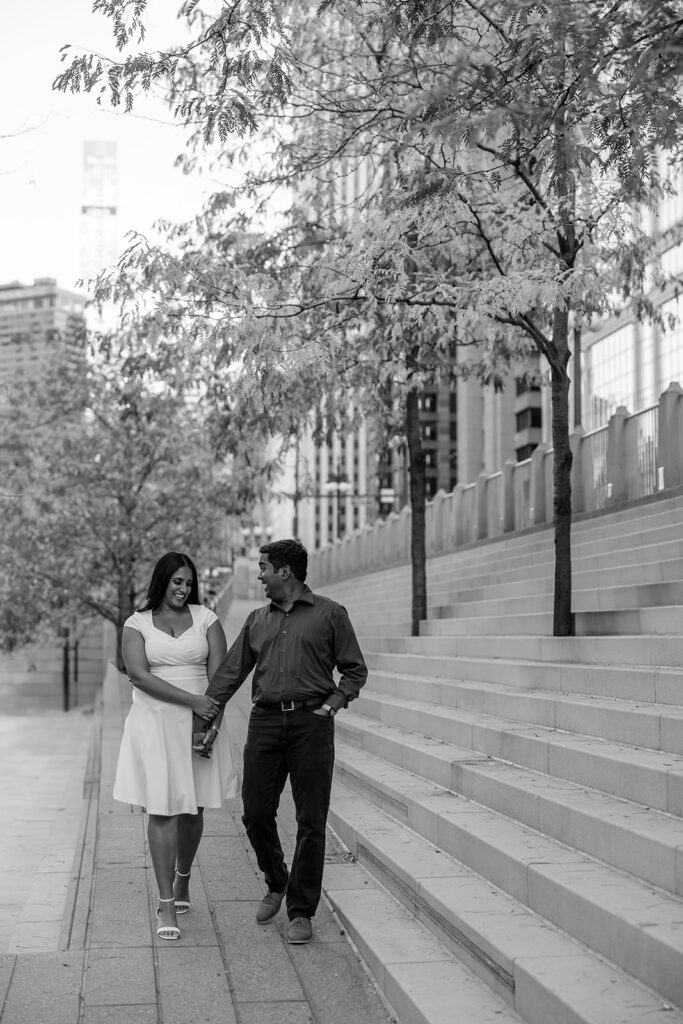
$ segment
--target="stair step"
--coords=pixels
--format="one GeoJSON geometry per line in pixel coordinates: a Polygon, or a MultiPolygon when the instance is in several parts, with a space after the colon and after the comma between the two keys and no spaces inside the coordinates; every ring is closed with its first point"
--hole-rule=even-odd
{"type": "Polygon", "coordinates": [[[469,1024],[521,1024],[521,1019],[503,999],[497,996],[471,971],[457,960],[449,950],[396,899],[359,863],[335,864],[325,866],[325,894],[379,987],[401,1021],[407,1024],[453,1024],[454,1007],[458,1007],[458,1016],[469,1024]]]}
{"type": "MultiPolygon", "coordinates": [[[[673,668],[660,669],[655,666],[624,665],[619,663],[589,664],[579,662],[562,662],[496,658],[436,655],[393,654],[375,651],[366,651],[366,661],[370,670],[429,677],[457,681],[491,683],[531,690],[565,691],[576,694],[594,695],[601,698],[622,698],[678,706],[681,699],[681,672],[673,668]]],[[[386,637],[387,645],[397,644],[400,638],[386,637]]],[[[382,638],[373,638],[376,644],[382,638]]]]}
{"type": "MultiPolygon", "coordinates": [[[[683,605],[683,580],[666,582],[644,583],[604,587],[593,587],[579,590],[575,584],[572,597],[572,608],[576,612],[619,611],[625,609],[653,608],[657,610],[672,605],[683,605]]],[[[553,596],[551,590],[543,592],[533,592],[502,595],[495,594],[478,599],[472,598],[465,600],[458,594],[458,600],[446,605],[430,606],[429,618],[457,618],[486,615],[506,615],[510,613],[511,595],[518,601],[523,595],[525,611],[532,613],[541,611],[552,610],[553,596]]],[[[679,632],[683,627],[683,619],[679,619],[679,632]]]]}
{"type": "Polygon", "coordinates": [[[448,632],[449,620],[429,620],[423,624],[428,632],[419,636],[397,636],[389,639],[366,637],[363,649],[370,655],[389,651],[415,657],[482,658],[494,661],[503,660],[510,662],[534,661],[548,665],[581,664],[584,670],[595,665],[651,666],[680,668],[683,664],[683,634],[674,635],[570,637],[557,637],[544,635],[507,636],[494,633],[485,637],[452,635],[448,632]]]}
{"type": "Polygon", "coordinates": [[[471,869],[526,909],[535,913],[635,977],[683,1007],[683,904],[674,896],[593,859],[514,820],[425,781],[366,752],[348,752],[341,782],[432,844],[454,865],[471,869]]]}
{"type": "MultiPolygon", "coordinates": [[[[457,957],[527,1024],[609,1024],[653,1019],[674,1021],[683,1014],[683,493],[576,520],[572,526],[573,609],[576,637],[552,637],[554,535],[549,525],[429,556],[427,567],[428,614],[417,637],[408,636],[412,616],[411,567],[406,564],[337,583],[326,592],[346,605],[357,628],[371,674],[359,700],[337,719],[337,771],[330,823],[378,884],[371,901],[400,900],[408,921],[429,929],[443,956],[457,957]]],[[[355,925],[347,925],[359,948],[372,957],[371,920],[355,925]]],[[[341,919],[345,891],[350,909],[363,906],[364,888],[338,885],[341,919]]],[[[455,966],[439,960],[426,971],[436,991],[455,966]]],[[[406,1024],[429,1019],[416,1002],[405,1006],[406,1024]]],[[[416,966],[410,980],[417,987],[421,966],[416,966]]],[[[468,1011],[462,1018],[473,1024],[479,1019],[468,1011]]]]}
{"type": "MultiPolygon", "coordinates": [[[[336,782],[329,823],[353,855],[444,944],[529,1024],[637,1024],[646,1019],[669,1024],[683,1022],[683,1015],[665,1004],[662,998],[609,963],[468,868],[454,860],[359,795],[336,782]]],[[[664,986],[677,994],[682,979],[669,973],[664,986]]]]}
{"type": "MultiPolygon", "coordinates": [[[[683,896],[683,822],[677,817],[617,798],[569,781],[505,762],[465,748],[347,712],[338,722],[338,737],[343,745],[337,759],[344,772],[345,750],[362,750],[492,810],[512,818],[559,841],[679,896],[683,896]]],[[[355,758],[355,754],[347,755],[347,760],[355,758]]]]}
{"type": "Polygon", "coordinates": [[[619,698],[525,689],[497,683],[450,679],[446,681],[412,674],[389,673],[373,670],[363,695],[385,694],[404,699],[413,699],[439,706],[462,708],[471,712],[487,714],[518,722],[550,728],[683,755],[683,707],[619,698]]]}
{"type": "MultiPolygon", "coordinates": [[[[612,565],[609,574],[610,585],[605,586],[605,571],[594,567],[577,571],[576,566],[572,566],[573,594],[574,602],[583,591],[594,593],[601,606],[605,607],[605,601],[609,602],[611,592],[622,587],[634,587],[640,589],[638,604],[678,603],[678,586],[683,587],[683,558],[647,562],[626,566],[612,565]],[[671,594],[664,588],[662,601],[655,588],[652,597],[648,588],[666,587],[671,584],[675,589],[671,594]]],[[[521,596],[553,595],[553,573],[533,577],[528,574],[523,578],[503,582],[481,578],[471,587],[463,586],[458,578],[454,580],[452,569],[447,580],[434,581],[428,574],[428,591],[430,618],[437,609],[455,601],[464,603],[482,600],[489,595],[498,599],[517,599],[521,596]],[[439,603],[439,596],[445,593],[452,599],[439,603]]]]}
{"type": "MultiPolygon", "coordinates": [[[[442,614],[435,620],[422,620],[421,631],[425,622],[437,621],[442,635],[461,636],[488,636],[492,634],[518,636],[526,635],[535,636],[551,635],[553,628],[552,598],[545,599],[547,611],[536,610],[536,603],[525,598],[523,604],[525,612],[502,611],[487,613],[472,604],[468,610],[469,614],[459,614],[449,618],[442,614]]],[[[651,608],[626,608],[611,610],[582,610],[577,608],[574,613],[575,636],[605,636],[680,635],[683,620],[683,606],[651,608]]],[[[513,607],[519,608],[521,604],[517,603],[513,607]]]]}
{"type": "Polygon", "coordinates": [[[374,696],[364,691],[358,700],[358,710],[368,717],[446,742],[452,742],[476,752],[596,789],[608,794],[637,802],[673,814],[683,814],[683,756],[581,735],[574,735],[539,725],[511,722],[504,718],[412,700],[374,696]]]}

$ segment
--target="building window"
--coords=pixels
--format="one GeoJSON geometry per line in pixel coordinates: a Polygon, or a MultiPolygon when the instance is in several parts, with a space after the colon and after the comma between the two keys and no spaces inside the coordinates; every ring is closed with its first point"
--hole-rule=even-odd
{"type": "Polygon", "coordinates": [[[516,458],[517,462],[522,462],[528,460],[537,446],[536,444],[528,444],[516,449],[516,458]]]}
{"type": "Polygon", "coordinates": [[[521,431],[533,428],[540,428],[542,425],[542,412],[541,408],[535,407],[522,410],[516,414],[516,431],[521,431]]]}
{"type": "Polygon", "coordinates": [[[539,392],[541,387],[526,375],[521,377],[516,378],[515,384],[517,396],[530,392],[539,392]]]}

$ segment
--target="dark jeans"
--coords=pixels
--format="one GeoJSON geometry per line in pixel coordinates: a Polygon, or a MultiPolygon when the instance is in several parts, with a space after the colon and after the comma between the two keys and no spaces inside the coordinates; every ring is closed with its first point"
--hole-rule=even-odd
{"type": "Polygon", "coordinates": [[[242,790],[244,826],[269,890],[277,892],[287,890],[286,904],[288,917],[313,917],[320,899],[324,864],[327,816],[329,807],[334,761],[334,723],[332,718],[315,715],[312,708],[302,708],[292,711],[265,711],[256,705],[252,708],[244,752],[244,769],[242,790]],[[289,774],[297,819],[296,847],[288,873],[276,823],[279,800],[289,774]]]}

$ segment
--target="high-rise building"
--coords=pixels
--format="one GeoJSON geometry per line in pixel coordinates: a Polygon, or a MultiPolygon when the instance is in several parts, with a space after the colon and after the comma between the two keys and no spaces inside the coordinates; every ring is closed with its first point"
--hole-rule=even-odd
{"type": "MultiPolygon", "coordinates": [[[[57,345],[64,345],[67,349],[82,346],[85,321],[85,299],[81,295],[59,288],[54,278],[37,278],[31,286],[16,282],[0,285],[0,382],[7,380],[19,371],[29,374],[40,366],[57,345]]],[[[11,409],[0,399],[0,416],[7,416],[11,409]]],[[[2,461],[2,436],[0,432],[0,461],[2,461]]]]}
{"type": "Polygon", "coordinates": [[[84,312],[86,299],[82,295],[59,288],[55,278],[36,278],[32,285],[25,285],[15,281],[7,284],[0,284],[0,380],[20,369],[27,369],[40,363],[55,344],[55,338],[67,343],[74,343],[81,337],[85,319],[84,312]]]}
{"type": "Polygon", "coordinates": [[[86,283],[97,276],[102,270],[116,261],[119,247],[117,207],[117,156],[116,143],[109,141],[85,141],[83,148],[83,194],[81,212],[82,255],[81,259],[83,279],[86,283]]]}

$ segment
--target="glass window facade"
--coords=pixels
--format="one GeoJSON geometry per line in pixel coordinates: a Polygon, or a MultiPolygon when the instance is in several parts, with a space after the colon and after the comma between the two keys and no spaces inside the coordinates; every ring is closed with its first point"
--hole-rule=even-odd
{"type": "Polygon", "coordinates": [[[655,336],[654,327],[651,322],[643,322],[640,326],[640,384],[637,407],[641,409],[651,406],[657,401],[659,392],[657,391],[655,377],[655,336]]]}
{"type": "Polygon", "coordinates": [[[664,232],[683,219],[683,170],[679,167],[672,166],[666,154],[661,154],[659,171],[663,179],[667,181],[673,190],[673,195],[664,195],[660,203],[658,213],[658,227],[660,231],[664,232]]]}
{"type": "Polygon", "coordinates": [[[661,257],[661,263],[662,271],[668,276],[672,276],[680,274],[683,269],[683,243],[679,243],[665,251],[661,257]]]}
{"type": "Polygon", "coordinates": [[[660,347],[658,394],[665,390],[673,380],[683,384],[683,299],[677,297],[663,304],[662,311],[664,326],[660,333],[660,347]],[[671,326],[668,321],[671,317],[675,318],[671,326]]]}
{"type": "Polygon", "coordinates": [[[585,354],[587,400],[585,404],[584,425],[588,431],[605,424],[618,407],[622,405],[632,412],[635,408],[635,325],[629,324],[591,345],[585,354]]]}

